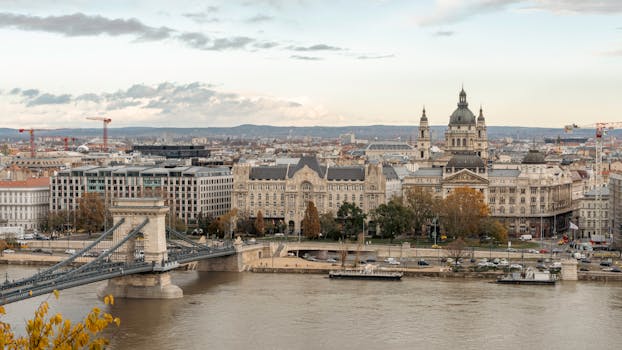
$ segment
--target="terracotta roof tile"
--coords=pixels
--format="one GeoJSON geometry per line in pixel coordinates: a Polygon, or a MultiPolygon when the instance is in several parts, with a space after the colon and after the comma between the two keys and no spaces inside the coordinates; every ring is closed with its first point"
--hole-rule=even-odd
{"type": "Polygon", "coordinates": [[[50,183],[49,177],[42,177],[38,178],[31,178],[24,181],[0,181],[0,188],[18,188],[41,187],[48,187],[50,183]]]}

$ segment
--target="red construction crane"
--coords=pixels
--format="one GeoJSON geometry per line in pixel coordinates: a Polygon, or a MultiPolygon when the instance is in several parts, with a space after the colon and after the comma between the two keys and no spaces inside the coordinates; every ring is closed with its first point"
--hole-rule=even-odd
{"type": "Polygon", "coordinates": [[[103,121],[103,144],[102,151],[107,150],[108,148],[108,133],[107,131],[108,125],[112,120],[111,118],[99,117],[86,117],[86,119],[91,120],[98,120],[103,121]]]}
{"type": "Polygon", "coordinates": [[[72,137],[73,138],[65,137],[63,138],[64,146],[64,150],[67,151],[69,150],[69,142],[70,138],[74,147],[75,145],[76,138],[72,137]]]}
{"type": "Polygon", "coordinates": [[[595,197],[597,213],[597,220],[595,233],[600,236],[602,225],[601,221],[603,220],[601,199],[602,195],[602,179],[603,171],[602,167],[603,141],[603,137],[607,135],[607,132],[614,130],[616,128],[622,127],[622,122],[597,122],[597,123],[580,126],[576,124],[568,125],[564,127],[566,133],[572,133],[573,129],[586,128],[591,128],[595,129],[595,155],[594,178],[593,185],[595,189],[595,197]]]}
{"type": "Polygon", "coordinates": [[[22,128],[17,130],[21,133],[26,132],[28,132],[30,136],[30,152],[31,158],[35,158],[36,157],[35,136],[35,131],[49,131],[54,129],[38,129],[30,128],[28,129],[22,128]]]}

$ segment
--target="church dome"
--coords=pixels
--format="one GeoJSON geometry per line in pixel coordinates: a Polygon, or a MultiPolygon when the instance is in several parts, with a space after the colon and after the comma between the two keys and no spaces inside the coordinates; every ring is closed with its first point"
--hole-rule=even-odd
{"type": "Polygon", "coordinates": [[[523,158],[522,163],[523,164],[546,164],[545,157],[543,153],[542,154],[539,150],[531,149],[533,150],[529,150],[528,154],[523,158]]]}
{"type": "Polygon", "coordinates": [[[449,125],[461,125],[476,124],[476,117],[468,107],[468,104],[466,100],[466,94],[463,88],[459,95],[458,108],[454,111],[450,117],[450,121],[449,125]]]}

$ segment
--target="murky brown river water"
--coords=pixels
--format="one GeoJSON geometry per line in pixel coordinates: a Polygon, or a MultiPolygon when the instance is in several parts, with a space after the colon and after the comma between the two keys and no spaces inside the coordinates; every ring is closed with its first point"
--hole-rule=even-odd
{"type": "MultiPolygon", "coordinates": [[[[622,283],[578,283],[566,282],[553,286],[512,286],[491,284],[483,280],[458,280],[406,278],[400,282],[330,280],[321,275],[294,275],[274,274],[174,272],[173,279],[186,293],[183,299],[166,301],[118,299],[108,310],[122,319],[122,325],[112,336],[112,349],[448,349],[619,349],[622,344],[622,283]]],[[[101,304],[94,295],[100,283],[62,291],[60,300],[51,302],[52,310],[77,320],[93,306],[101,304]]],[[[20,330],[24,321],[46,296],[7,305],[8,316],[2,317],[20,330]]],[[[7,270],[11,279],[31,274],[37,269],[2,265],[0,270],[3,276],[7,270]]]]}

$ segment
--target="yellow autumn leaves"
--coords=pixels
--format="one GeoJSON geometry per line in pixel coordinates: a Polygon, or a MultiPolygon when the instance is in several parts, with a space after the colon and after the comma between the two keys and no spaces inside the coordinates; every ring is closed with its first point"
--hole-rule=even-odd
{"type": "MultiPolygon", "coordinates": [[[[74,324],[68,319],[64,319],[60,312],[48,318],[49,304],[44,300],[35,311],[34,318],[26,322],[26,336],[15,337],[11,325],[0,321],[0,350],[18,350],[27,349],[32,350],[55,349],[59,350],[90,349],[94,350],[102,349],[109,344],[109,340],[101,334],[107,327],[114,323],[118,328],[121,319],[116,318],[97,307],[93,308],[82,321],[74,324]]],[[[110,295],[104,298],[104,304],[109,305],[114,304],[114,297],[110,295]]],[[[0,314],[4,315],[6,310],[0,305],[0,314]]],[[[52,294],[58,299],[59,293],[56,289],[52,294]]]]}

